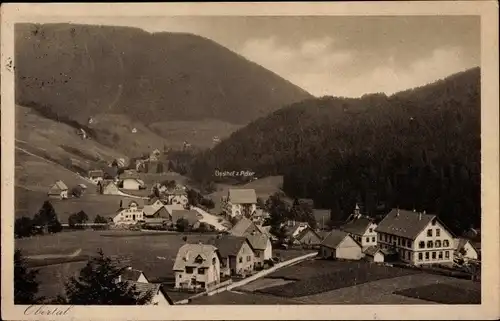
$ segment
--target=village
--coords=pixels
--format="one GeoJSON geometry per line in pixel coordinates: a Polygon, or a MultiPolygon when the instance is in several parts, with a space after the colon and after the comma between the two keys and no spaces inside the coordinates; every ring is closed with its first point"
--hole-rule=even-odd
{"type": "MultiPolygon", "coordinates": [[[[155,148],[147,159],[136,160],[135,164],[126,168],[121,160],[111,161],[108,167],[89,171],[86,179],[89,184],[80,184],[70,189],[62,180],[57,180],[47,193],[49,201],[62,204],[71,200],[95,197],[107,197],[115,202],[115,212],[98,214],[92,224],[87,215],[98,213],[86,213],[80,220],[71,215],[67,222],[60,220],[64,229],[83,229],[89,233],[116,232],[137,238],[144,237],[144,242],[154,234],[160,247],[165,234],[165,243],[172,242],[168,237],[178,238],[169,249],[172,253],[170,271],[165,272],[165,257],[159,256],[144,266],[158,274],[153,279],[140,267],[142,259],[131,259],[127,253],[121,260],[124,270],[119,280],[134,283],[138,289],[155,292],[154,304],[198,304],[197,298],[215,296],[223,298],[222,292],[230,292],[263,280],[277,271],[289,270],[311,261],[331,261],[352,270],[352,264],[368,274],[375,273],[375,279],[389,278],[393,275],[422,272],[478,281],[480,277],[480,244],[477,240],[479,231],[469,231],[475,235],[455,236],[435,214],[396,208],[389,211],[381,221],[363,213],[358,203],[347,220],[330,225],[330,210],[314,208],[312,200],[299,200],[295,202],[284,202],[288,207],[303,206],[312,213],[315,223],[290,219],[282,220],[278,226],[270,226],[271,216],[263,200],[258,197],[255,189],[232,186],[218,201],[218,210],[213,209],[214,202],[207,196],[174,180],[154,181],[148,186],[141,177],[143,173],[159,173],[161,152],[155,148]],[[161,280],[168,275],[172,276],[167,287],[161,280]]],[[[286,285],[271,280],[266,286],[258,287],[258,291],[270,290],[266,295],[273,294],[273,288],[287,292],[286,285]]],[[[361,282],[356,275],[353,279],[354,284],[361,282]]],[[[325,289],[312,290],[321,294],[325,289]]],[[[72,207],[75,213],[82,209],[72,207]]],[[[45,230],[40,234],[52,234],[45,230]]],[[[318,272],[325,268],[320,265],[318,272]]],[[[147,244],[143,250],[149,251],[147,244]]]]}

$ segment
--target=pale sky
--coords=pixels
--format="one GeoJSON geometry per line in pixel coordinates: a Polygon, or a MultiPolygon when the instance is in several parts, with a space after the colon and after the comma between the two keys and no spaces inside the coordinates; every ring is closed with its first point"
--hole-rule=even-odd
{"type": "Polygon", "coordinates": [[[358,97],[366,93],[383,92],[388,94],[426,84],[463,70],[480,65],[480,17],[465,16],[315,16],[262,17],[224,16],[179,16],[175,17],[130,17],[106,18],[90,17],[73,18],[67,22],[138,27],[150,32],[182,32],[193,33],[213,40],[248,59],[257,63],[317,96],[327,95],[353,97],[358,97]]]}

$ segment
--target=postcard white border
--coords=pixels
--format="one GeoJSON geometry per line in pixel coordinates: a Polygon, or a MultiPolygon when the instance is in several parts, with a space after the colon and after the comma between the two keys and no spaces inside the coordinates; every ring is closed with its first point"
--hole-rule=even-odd
{"type": "Polygon", "coordinates": [[[100,319],[109,320],[246,320],[353,319],[411,319],[415,320],[432,319],[498,319],[500,315],[499,284],[500,224],[499,201],[499,137],[498,30],[498,5],[496,1],[403,1],[399,2],[372,2],[328,3],[323,2],[265,3],[166,3],[160,4],[144,3],[110,4],[2,4],[1,9],[1,84],[2,88],[1,129],[2,164],[1,181],[2,279],[2,320],[42,320],[49,319],[96,320],[100,319]],[[43,317],[23,314],[26,307],[13,305],[13,278],[12,274],[14,203],[14,77],[9,61],[13,59],[13,24],[17,22],[36,22],[39,17],[55,17],[63,23],[71,17],[108,16],[136,17],[141,16],[255,16],[260,15],[274,16],[321,15],[385,15],[477,15],[481,17],[482,167],[482,249],[483,253],[482,276],[482,305],[325,305],[221,306],[172,306],[164,308],[143,306],[133,307],[89,307],[75,306],[67,316],[57,316],[43,317]]]}

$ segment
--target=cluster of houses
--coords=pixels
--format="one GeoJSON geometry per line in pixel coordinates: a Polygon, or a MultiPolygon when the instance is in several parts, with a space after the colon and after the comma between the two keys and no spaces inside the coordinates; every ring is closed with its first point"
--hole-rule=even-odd
{"type": "Polygon", "coordinates": [[[255,223],[259,225],[263,224],[265,220],[270,215],[265,210],[257,206],[257,197],[254,189],[238,189],[229,189],[227,195],[221,198],[221,206],[222,214],[228,219],[245,217],[251,219],[255,223]]]}
{"type": "Polygon", "coordinates": [[[226,277],[232,277],[236,276],[243,277],[250,275],[263,268],[272,261],[272,245],[271,240],[267,233],[246,217],[240,219],[227,235],[218,235],[206,243],[184,244],[178,251],[173,268],[175,275],[175,288],[186,290],[208,290],[215,287],[226,277]]]}

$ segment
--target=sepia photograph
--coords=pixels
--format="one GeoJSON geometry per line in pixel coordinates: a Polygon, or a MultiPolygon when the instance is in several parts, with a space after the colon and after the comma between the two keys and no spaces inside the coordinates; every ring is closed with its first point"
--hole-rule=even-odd
{"type": "MultiPolygon", "coordinates": [[[[90,318],[92,306],[113,308],[124,317],[138,319],[297,318],[316,306],[319,318],[332,318],[332,307],[354,309],[343,317],[363,316],[375,320],[385,306],[447,310],[440,318],[477,317],[498,318],[499,211],[498,199],[498,15],[496,2],[481,1],[454,7],[452,14],[432,14],[424,5],[388,3],[363,15],[358,6],[323,4],[291,4],[280,12],[280,4],[204,4],[159,4],[142,7],[126,4],[77,5],[58,5],[60,12],[47,5],[2,6],[2,293],[2,306],[9,297],[9,307],[16,308],[16,319],[62,318],[90,318]],[[160,314],[179,307],[185,312],[160,314]]],[[[400,311],[385,318],[427,318],[422,314],[406,315],[400,311]]]]}

